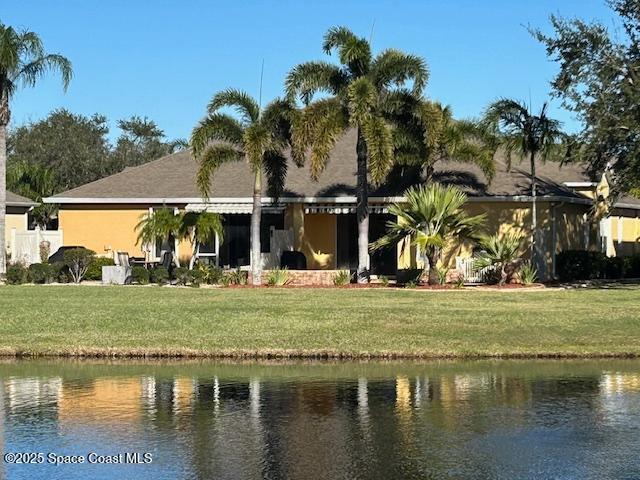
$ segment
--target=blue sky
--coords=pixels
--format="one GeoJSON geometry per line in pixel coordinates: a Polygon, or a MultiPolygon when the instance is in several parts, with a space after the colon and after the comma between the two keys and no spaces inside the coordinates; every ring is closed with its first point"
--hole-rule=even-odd
{"type": "MultiPolygon", "coordinates": [[[[81,114],[102,113],[110,119],[112,138],[118,134],[114,121],[136,114],[154,119],[170,138],[187,137],[195,123],[203,116],[206,103],[214,92],[232,85],[258,96],[261,62],[265,62],[263,97],[265,101],[282,94],[283,77],[294,64],[324,57],[321,49],[322,35],[330,26],[343,25],[369,37],[373,26],[373,50],[393,47],[424,56],[432,73],[426,91],[427,96],[452,106],[456,117],[476,117],[489,102],[501,96],[523,99],[537,108],[549,97],[549,82],[557,67],[547,59],[543,47],[528,34],[526,24],[548,30],[548,17],[551,13],[603,22],[614,27],[613,15],[602,0],[546,0],[352,1],[244,1],[80,0],[50,1],[22,0],[1,2],[0,22],[33,30],[40,34],[48,51],[64,53],[73,63],[75,76],[66,95],[57,79],[46,80],[35,89],[19,91],[13,102],[13,126],[40,119],[60,106],[81,114]]],[[[561,110],[557,101],[552,103],[552,113],[572,130],[577,127],[570,114],[561,110]]]]}

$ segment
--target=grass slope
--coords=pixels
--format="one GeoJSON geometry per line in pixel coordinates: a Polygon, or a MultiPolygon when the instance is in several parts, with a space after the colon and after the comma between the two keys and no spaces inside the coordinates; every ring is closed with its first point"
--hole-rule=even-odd
{"type": "Polygon", "coordinates": [[[579,356],[640,355],[640,287],[631,287],[605,290],[589,289],[565,291],[553,290],[530,292],[427,292],[423,291],[335,289],[200,289],[69,286],[0,286],[0,353],[43,355],[184,355],[239,356],[377,356],[431,357],[462,356],[579,356]]]}

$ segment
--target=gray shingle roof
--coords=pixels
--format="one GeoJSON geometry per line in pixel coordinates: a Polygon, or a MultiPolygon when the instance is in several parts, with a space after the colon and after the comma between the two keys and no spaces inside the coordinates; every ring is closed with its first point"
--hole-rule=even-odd
{"type": "Polygon", "coordinates": [[[35,206],[39,204],[30,199],[14,193],[10,191],[7,191],[7,206],[35,206]]]}
{"type": "MultiPolygon", "coordinates": [[[[189,150],[185,150],[56,195],[49,200],[54,202],[58,199],[164,199],[169,202],[177,198],[198,199],[200,195],[195,183],[197,164],[189,150]]],[[[356,175],[355,132],[351,131],[338,141],[333,150],[326,169],[317,182],[311,181],[308,167],[300,168],[290,163],[283,197],[334,197],[355,195],[356,175]]],[[[443,182],[460,186],[471,196],[529,195],[529,179],[525,165],[514,167],[509,171],[503,162],[498,162],[496,175],[490,184],[478,168],[472,165],[450,161],[438,163],[434,178],[443,182]]],[[[216,173],[211,184],[211,198],[251,198],[253,179],[247,164],[243,162],[224,164],[216,173]]],[[[580,196],[561,184],[566,181],[588,181],[582,167],[575,165],[560,166],[556,164],[548,163],[537,166],[540,183],[540,195],[580,196]]],[[[389,179],[383,186],[371,188],[370,196],[393,196],[402,194],[406,186],[389,179]]]]}

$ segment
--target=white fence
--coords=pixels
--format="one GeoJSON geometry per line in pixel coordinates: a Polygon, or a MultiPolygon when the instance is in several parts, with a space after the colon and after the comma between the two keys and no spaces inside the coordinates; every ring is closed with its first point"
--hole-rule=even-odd
{"type": "Polygon", "coordinates": [[[466,258],[456,257],[456,270],[461,272],[466,282],[473,283],[483,283],[485,280],[485,276],[491,267],[487,267],[477,271],[474,267],[475,258],[466,258]]]}
{"type": "Polygon", "coordinates": [[[45,241],[49,242],[50,255],[57,251],[63,244],[63,234],[62,230],[35,230],[19,231],[13,229],[11,235],[11,249],[10,258],[12,262],[21,262],[26,264],[41,263],[40,252],[40,246],[41,242],[45,241]]]}

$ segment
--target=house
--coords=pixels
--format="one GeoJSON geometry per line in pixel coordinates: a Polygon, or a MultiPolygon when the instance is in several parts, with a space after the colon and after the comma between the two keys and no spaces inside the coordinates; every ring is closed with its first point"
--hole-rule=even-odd
{"type": "Polygon", "coordinates": [[[5,229],[5,243],[8,254],[7,258],[11,260],[17,233],[27,231],[29,226],[29,221],[28,214],[31,209],[39,204],[25,197],[16,194],[7,190],[7,195],[5,229]]]}
{"type": "MultiPolygon", "coordinates": [[[[106,256],[122,251],[156,261],[166,245],[137,245],[135,227],[144,216],[155,209],[169,207],[182,211],[210,211],[222,214],[225,220],[225,234],[223,243],[215,241],[201,251],[221,266],[241,266],[249,263],[249,236],[253,180],[248,165],[241,162],[225,164],[217,171],[211,185],[211,198],[207,201],[202,199],[196,186],[197,163],[186,149],[46,199],[45,202],[59,204],[59,223],[66,245],[82,245],[106,256]]],[[[327,271],[357,267],[356,179],[355,132],[349,132],[335,144],[326,169],[317,181],[311,181],[308,168],[299,168],[290,163],[284,192],[278,200],[263,196],[262,247],[264,268],[278,267],[281,251],[296,250],[304,253],[308,270],[327,271]]],[[[547,279],[554,274],[556,252],[568,249],[600,249],[618,241],[617,221],[611,221],[611,229],[603,240],[600,221],[592,220],[591,214],[602,182],[592,183],[580,166],[547,163],[538,166],[539,198],[538,212],[540,263],[540,276],[547,279]]],[[[531,213],[530,179],[525,166],[508,169],[504,163],[498,161],[496,175],[491,182],[473,165],[450,161],[437,164],[433,180],[461,187],[469,195],[468,210],[473,213],[486,212],[488,233],[513,231],[521,233],[526,243],[530,237],[531,213]]],[[[396,168],[384,184],[370,188],[370,240],[374,241],[384,233],[389,203],[402,200],[402,195],[408,184],[408,171],[396,168]]],[[[401,242],[395,249],[372,253],[370,261],[371,273],[379,275],[393,275],[398,269],[419,267],[420,261],[414,249],[401,242]]],[[[445,262],[453,268],[474,252],[469,245],[457,245],[445,254],[445,262]]],[[[614,214],[637,221],[640,202],[631,200],[616,207],[614,214]]],[[[178,256],[186,260],[192,248],[185,243],[174,245],[178,256]]]]}

